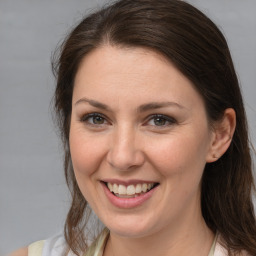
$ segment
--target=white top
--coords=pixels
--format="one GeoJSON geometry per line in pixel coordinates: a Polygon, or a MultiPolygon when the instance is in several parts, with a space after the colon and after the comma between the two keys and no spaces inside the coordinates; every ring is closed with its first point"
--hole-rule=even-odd
{"type": "MultiPolygon", "coordinates": [[[[64,236],[60,234],[57,235],[46,240],[38,241],[31,244],[28,248],[28,256],[64,256],[66,251],[68,250],[68,247],[65,240],[64,236]]],[[[74,256],[74,254],[70,251],[68,254],[68,256],[74,256]]]]}
{"type": "MultiPolygon", "coordinates": [[[[68,249],[68,247],[62,234],[58,235],[44,241],[38,241],[30,245],[28,251],[28,256],[64,256],[68,249]]],[[[95,243],[92,244],[92,245],[84,256],[103,256],[103,252],[105,245],[106,242],[108,238],[108,231],[103,232],[100,236],[95,243]]],[[[227,250],[223,247],[222,247],[218,241],[217,235],[215,239],[208,256],[226,256],[228,255],[227,250]]],[[[75,256],[75,254],[70,251],[69,252],[67,256],[75,256]]],[[[248,255],[249,256],[248,254],[243,252],[242,255],[244,256],[248,255]]]]}

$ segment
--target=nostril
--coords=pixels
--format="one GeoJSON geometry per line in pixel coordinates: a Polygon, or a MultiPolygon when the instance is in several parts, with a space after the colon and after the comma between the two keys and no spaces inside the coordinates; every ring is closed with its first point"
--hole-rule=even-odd
{"type": "Polygon", "coordinates": [[[131,146],[131,147],[126,146],[126,147],[117,146],[111,149],[110,149],[106,157],[106,159],[109,165],[117,170],[124,171],[133,169],[137,167],[141,167],[145,161],[145,156],[143,152],[142,151],[131,146]]]}

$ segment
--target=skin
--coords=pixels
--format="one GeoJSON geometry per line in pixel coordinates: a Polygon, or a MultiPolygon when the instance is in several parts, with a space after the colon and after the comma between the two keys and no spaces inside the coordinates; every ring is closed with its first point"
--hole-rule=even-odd
{"type": "Polygon", "coordinates": [[[28,249],[26,246],[25,248],[21,248],[18,250],[10,254],[9,256],[27,256],[28,254],[28,249]]]}
{"type": "MultiPolygon", "coordinates": [[[[70,149],[75,175],[79,186],[82,193],[100,219],[110,230],[110,237],[105,248],[104,256],[129,256],[133,255],[150,256],[188,255],[207,256],[215,235],[209,230],[202,217],[200,203],[200,185],[203,172],[206,163],[215,161],[224,154],[230,144],[235,127],[235,113],[233,109],[227,109],[224,114],[222,120],[213,125],[209,124],[203,100],[189,80],[161,55],[148,49],[140,48],[123,48],[106,45],[89,53],[80,64],[75,80],[72,103],[72,110],[70,130],[70,149]],[[129,209],[125,209],[114,206],[106,196],[101,181],[108,179],[116,179],[124,181],[135,179],[160,183],[150,198],[141,205],[129,209]],[[157,119],[154,114],[163,115],[157,119]]],[[[28,250],[24,249],[13,255],[26,256],[28,250]]]]}
{"type": "Polygon", "coordinates": [[[208,255],[214,236],[205,223],[202,217],[200,205],[200,184],[205,164],[216,160],[216,155],[220,156],[227,149],[232,131],[231,125],[234,121],[234,113],[229,109],[225,114],[222,123],[214,128],[209,125],[203,100],[194,88],[193,84],[169,62],[160,55],[148,49],[138,48],[127,49],[110,46],[104,46],[95,50],[85,57],[81,64],[76,76],[73,94],[73,102],[70,132],[70,147],[73,166],[78,184],[84,196],[100,219],[110,230],[110,238],[107,244],[104,255],[200,255],[208,255]],[[103,190],[101,182],[107,179],[118,179],[124,181],[136,179],[156,182],[160,183],[150,199],[141,205],[131,209],[123,209],[112,205],[107,198],[103,190]],[[164,119],[160,119],[161,125],[156,125],[157,121],[153,114],[159,114],[167,116],[171,121],[164,119]],[[141,108],[153,102],[165,105],[155,108],[141,108]],[[98,117],[87,116],[93,113],[101,113],[98,117]]]}

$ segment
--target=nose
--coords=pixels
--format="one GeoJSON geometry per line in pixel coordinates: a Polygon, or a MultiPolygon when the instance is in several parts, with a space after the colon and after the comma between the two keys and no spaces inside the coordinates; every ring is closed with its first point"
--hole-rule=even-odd
{"type": "Polygon", "coordinates": [[[138,134],[136,137],[136,131],[132,128],[125,127],[121,128],[121,127],[112,133],[112,141],[109,146],[109,150],[107,156],[107,160],[110,165],[114,168],[119,171],[123,171],[130,170],[143,165],[145,158],[143,150],[142,151],[140,140],[138,134]]]}

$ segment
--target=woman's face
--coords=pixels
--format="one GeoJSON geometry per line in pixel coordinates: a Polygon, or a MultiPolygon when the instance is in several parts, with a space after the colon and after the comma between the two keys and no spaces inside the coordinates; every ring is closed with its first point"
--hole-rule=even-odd
{"type": "Polygon", "coordinates": [[[70,131],[70,146],[72,161],[76,178],[82,193],[102,222],[115,234],[132,237],[141,237],[180,225],[186,225],[201,215],[200,204],[200,183],[205,165],[211,153],[213,133],[209,126],[203,101],[189,80],[172,65],[160,55],[148,49],[138,48],[128,49],[108,46],[104,46],[93,51],[83,59],[76,76],[73,95],[71,124],[70,131]]]}

